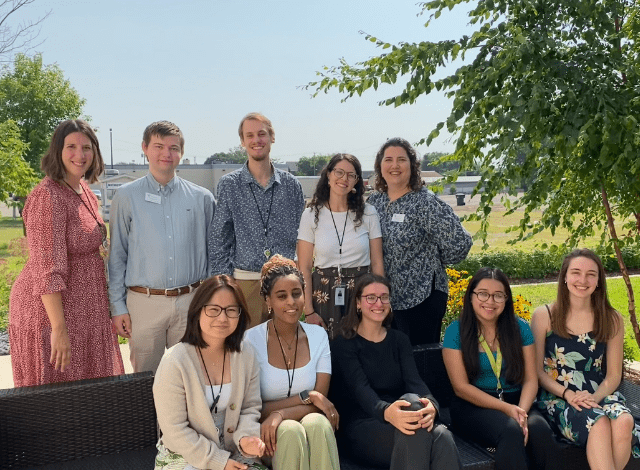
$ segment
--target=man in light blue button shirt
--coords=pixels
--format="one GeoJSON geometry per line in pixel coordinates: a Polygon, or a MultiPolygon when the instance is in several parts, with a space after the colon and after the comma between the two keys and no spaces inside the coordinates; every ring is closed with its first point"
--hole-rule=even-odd
{"type": "Polygon", "coordinates": [[[247,150],[248,160],[242,168],[223,176],[217,186],[218,204],[209,241],[209,251],[212,274],[227,274],[235,277],[247,301],[252,327],[266,319],[266,305],[260,294],[260,272],[263,264],[273,255],[278,253],[290,259],[294,259],[297,239],[297,231],[304,208],[304,196],[300,182],[290,173],[275,168],[270,161],[271,144],[275,142],[275,133],[270,120],[258,113],[249,113],[240,122],[238,131],[242,146],[247,150]]]}
{"type": "Polygon", "coordinates": [[[149,162],[149,171],[146,176],[120,187],[112,200],[110,224],[111,246],[109,260],[109,292],[112,320],[119,335],[130,339],[131,361],[135,372],[155,371],[165,350],[180,341],[185,331],[188,307],[196,289],[209,273],[207,246],[208,232],[215,210],[215,199],[210,191],[176,176],[175,171],[184,152],[184,137],[176,125],[167,121],[159,121],[148,126],[144,131],[142,149],[149,162]]]}

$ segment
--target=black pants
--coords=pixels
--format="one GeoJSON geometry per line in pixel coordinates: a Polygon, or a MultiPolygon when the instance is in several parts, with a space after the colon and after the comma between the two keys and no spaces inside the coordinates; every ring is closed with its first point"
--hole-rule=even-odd
{"type": "MultiPolygon", "coordinates": [[[[563,469],[561,459],[554,458],[555,442],[551,428],[542,415],[532,407],[528,413],[528,426],[529,434],[528,443],[525,448],[523,433],[518,423],[512,418],[497,410],[478,407],[457,397],[453,397],[450,409],[454,432],[467,440],[475,442],[484,447],[492,447],[496,449],[494,456],[495,460],[496,470],[526,469],[528,460],[530,469],[550,470],[563,469]]],[[[504,393],[505,401],[514,404],[518,403],[520,396],[520,392],[504,393]]]]}
{"type": "MultiPolygon", "coordinates": [[[[364,464],[398,470],[410,469],[415,470],[456,470],[462,467],[452,433],[443,425],[435,425],[430,432],[423,428],[419,429],[412,435],[405,435],[389,423],[383,423],[373,418],[368,418],[347,423],[344,427],[344,441],[349,447],[355,459],[364,464]]],[[[423,407],[416,394],[406,394],[399,398],[409,401],[412,405],[406,409],[418,410],[423,407]]]]}
{"type": "Polygon", "coordinates": [[[442,321],[446,310],[448,295],[435,289],[435,285],[433,285],[431,294],[423,301],[419,304],[411,308],[404,310],[393,310],[393,327],[408,335],[413,346],[429,343],[440,343],[442,321]]]}

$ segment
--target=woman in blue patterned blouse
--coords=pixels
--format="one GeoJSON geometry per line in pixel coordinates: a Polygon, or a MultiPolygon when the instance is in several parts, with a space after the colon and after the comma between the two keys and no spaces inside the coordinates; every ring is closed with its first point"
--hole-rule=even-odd
{"type": "Polygon", "coordinates": [[[472,245],[471,236],[462,226],[458,217],[449,206],[424,187],[420,175],[420,164],[415,150],[404,138],[388,139],[376,155],[375,166],[376,177],[375,184],[377,192],[370,196],[368,202],[375,207],[378,213],[382,230],[384,267],[393,287],[391,303],[394,311],[394,326],[409,336],[412,345],[439,342],[443,317],[446,310],[448,282],[445,266],[464,260],[472,245]]]}

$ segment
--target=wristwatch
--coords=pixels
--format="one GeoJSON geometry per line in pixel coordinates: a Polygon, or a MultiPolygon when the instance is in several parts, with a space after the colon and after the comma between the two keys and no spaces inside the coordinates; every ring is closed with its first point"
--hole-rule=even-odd
{"type": "Polygon", "coordinates": [[[298,394],[303,404],[310,405],[312,402],[310,395],[308,390],[304,390],[298,394]]]}

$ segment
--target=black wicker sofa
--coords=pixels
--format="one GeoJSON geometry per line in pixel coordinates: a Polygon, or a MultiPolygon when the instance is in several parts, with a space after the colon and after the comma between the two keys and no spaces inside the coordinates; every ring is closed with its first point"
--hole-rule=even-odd
{"type": "MultiPolygon", "coordinates": [[[[0,469],[70,469],[110,470],[115,469],[152,469],[158,435],[152,392],[153,377],[150,372],[105,378],[41,386],[0,390],[0,469]]],[[[443,364],[440,344],[420,346],[414,352],[419,371],[440,404],[442,418],[446,423],[449,419],[448,406],[453,393],[443,364]]],[[[465,469],[482,470],[495,469],[491,452],[455,437],[465,469]]],[[[558,458],[563,459],[567,470],[589,469],[584,450],[557,441],[558,458]]],[[[624,381],[620,387],[637,422],[640,417],[640,387],[624,381]]],[[[341,470],[373,470],[356,464],[350,459],[349,449],[340,448],[341,470]]],[[[625,469],[640,469],[640,460],[632,459],[625,469]]]]}

